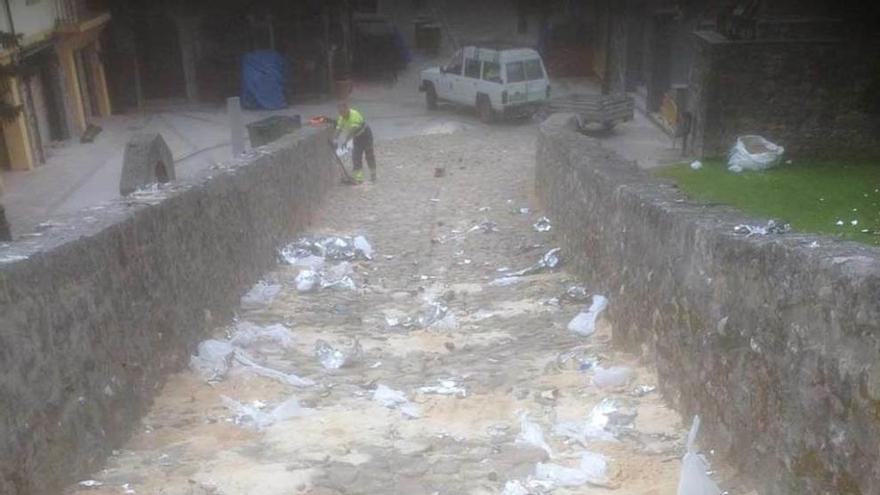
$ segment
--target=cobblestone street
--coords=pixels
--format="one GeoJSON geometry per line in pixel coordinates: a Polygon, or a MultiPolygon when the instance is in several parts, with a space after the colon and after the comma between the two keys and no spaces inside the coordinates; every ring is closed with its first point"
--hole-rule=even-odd
{"type": "Polygon", "coordinates": [[[554,231],[539,232],[532,226],[542,215],[530,199],[534,162],[534,127],[480,127],[470,132],[402,139],[379,146],[380,181],[374,185],[335,188],[309,233],[320,235],[365,235],[375,251],[371,259],[351,263],[356,290],[328,288],[315,292],[297,291],[299,267],[283,265],[265,277],[263,288],[280,286],[281,292],[267,300],[246,300],[235,325],[217,328],[214,338],[232,343],[270,374],[236,360],[227,374],[207,383],[202,375],[188,370],[171,377],[131,439],[88,484],[70,488],[79,495],[131,493],[164,494],[504,494],[561,493],[674,494],[685,435],[679,416],[661,404],[654,377],[639,361],[610,349],[610,329],[600,316],[595,335],[582,337],[566,329],[573,317],[590,304],[591,290],[566,292],[579,282],[565,271],[565,252],[559,268],[505,280],[505,275],[533,265],[555,246],[554,231]],[[348,356],[341,369],[325,369],[314,353],[319,339],[348,356]],[[607,371],[626,366],[622,383],[607,371]],[[259,337],[241,340],[242,328],[259,337]]]}

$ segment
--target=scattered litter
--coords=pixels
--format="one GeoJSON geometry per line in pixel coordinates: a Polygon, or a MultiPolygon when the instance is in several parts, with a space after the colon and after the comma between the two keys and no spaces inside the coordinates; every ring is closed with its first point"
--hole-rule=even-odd
{"type": "Polygon", "coordinates": [[[859,222],[857,221],[859,220],[851,220],[850,223],[852,226],[857,226],[859,222]]]}
{"type": "Polygon", "coordinates": [[[529,489],[524,486],[522,482],[515,480],[511,480],[506,482],[503,490],[501,495],[530,495],[529,489]]]}
{"type": "Polygon", "coordinates": [[[814,249],[819,247],[819,243],[816,241],[812,241],[810,245],[809,244],[809,248],[813,248],[814,249]]]}
{"type": "Polygon", "coordinates": [[[535,479],[546,482],[551,484],[555,487],[571,487],[584,485],[589,481],[588,476],[583,472],[578,469],[566,467],[556,464],[550,464],[538,463],[535,472],[535,479]]]}
{"type": "Polygon", "coordinates": [[[781,234],[785,234],[791,232],[791,226],[787,223],[779,223],[774,220],[769,220],[766,226],[740,224],[734,227],[734,233],[749,236],[758,235],[781,234]]]}
{"type": "Polygon", "coordinates": [[[697,453],[695,442],[700,426],[700,416],[695,416],[694,420],[687,439],[687,451],[682,460],[681,474],[676,495],[720,495],[721,491],[715,482],[711,479],[707,473],[709,467],[707,461],[697,453]]]}
{"type": "Polygon", "coordinates": [[[591,410],[585,421],[570,421],[557,423],[554,428],[554,434],[558,436],[574,440],[585,446],[587,445],[588,439],[602,441],[617,441],[614,433],[606,430],[610,422],[610,416],[618,411],[617,403],[614,400],[605,398],[591,410]]]}
{"type": "Polygon", "coordinates": [[[308,387],[314,385],[314,381],[296,376],[297,375],[285,373],[271,368],[262,366],[257,363],[249,356],[241,350],[235,350],[234,357],[237,362],[248,368],[257,375],[276,380],[283,383],[297,387],[308,387]]]}
{"type": "Polygon", "coordinates": [[[550,221],[547,217],[541,217],[533,226],[534,230],[538,232],[548,232],[552,229],[552,225],[550,221]]]}
{"type": "Polygon", "coordinates": [[[498,287],[502,287],[514,285],[519,283],[524,280],[520,277],[516,276],[507,276],[494,279],[488,284],[491,286],[498,287]]]}
{"type": "Polygon", "coordinates": [[[538,463],[535,472],[535,480],[551,483],[554,487],[570,487],[581,486],[588,483],[599,484],[607,484],[607,477],[608,459],[603,455],[590,452],[584,452],[578,467],[574,468],[548,463],[538,463]]]}
{"type": "Polygon", "coordinates": [[[608,300],[604,296],[598,295],[593,295],[591,306],[574,317],[567,326],[568,330],[582,336],[588,337],[594,333],[596,322],[601,312],[607,308],[608,300]]]}
{"type": "Polygon", "coordinates": [[[839,226],[843,226],[844,224],[843,220],[837,220],[836,225],[839,226]]]}
{"type": "Polygon", "coordinates": [[[451,395],[462,397],[466,397],[467,393],[465,388],[460,386],[453,380],[440,380],[438,386],[429,386],[421,387],[419,391],[426,394],[451,395]]]}
{"type": "Polygon", "coordinates": [[[228,372],[231,365],[234,348],[230,343],[212,339],[201,342],[197,348],[197,354],[190,357],[190,368],[200,376],[207,382],[216,382],[222,380],[228,372]]]}
{"type": "Polygon", "coordinates": [[[561,261],[561,248],[554,248],[544,254],[540,260],[534,265],[516,272],[510,273],[509,276],[514,277],[530,275],[538,273],[549,269],[553,269],[560,265],[561,261]]]}
{"type": "Polygon", "coordinates": [[[313,291],[320,286],[320,278],[317,272],[310,269],[306,269],[299,272],[299,273],[295,279],[296,289],[300,292],[309,292],[313,291]]]}
{"type": "Polygon", "coordinates": [[[373,250],[370,244],[364,236],[356,236],[353,240],[353,244],[356,252],[360,255],[367,260],[373,260],[373,250]]]}
{"type": "Polygon", "coordinates": [[[640,385],[631,392],[634,397],[643,397],[649,394],[653,393],[657,390],[657,386],[645,385],[640,385]]]}
{"type": "Polygon", "coordinates": [[[324,272],[319,274],[320,278],[320,289],[337,288],[351,290],[356,290],[357,286],[351,277],[353,270],[349,262],[343,262],[331,267],[324,272]]]}
{"type": "Polygon", "coordinates": [[[285,349],[293,348],[295,344],[295,336],[287,327],[281,324],[275,324],[263,327],[247,321],[242,321],[237,323],[229,342],[233,346],[244,348],[263,343],[273,343],[285,349]]]}
{"type": "Polygon", "coordinates": [[[445,302],[439,300],[429,303],[428,307],[422,310],[417,317],[416,321],[419,326],[423,328],[429,327],[445,318],[449,310],[445,302]]]}
{"type": "Polygon", "coordinates": [[[690,164],[690,168],[693,170],[700,170],[703,166],[702,162],[698,160],[695,160],[690,164]]]}
{"type": "Polygon", "coordinates": [[[612,367],[607,369],[597,365],[594,370],[592,381],[595,386],[606,389],[609,388],[617,388],[625,385],[631,378],[632,372],[628,367],[612,367]]]}
{"type": "Polygon", "coordinates": [[[487,206],[485,207],[481,207],[477,210],[480,212],[487,212],[491,210],[491,208],[487,206]]]}
{"type": "Polygon", "coordinates": [[[354,238],[341,236],[307,236],[299,239],[283,248],[280,252],[281,259],[288,264],[300,266],[302,259],[314,256],[334,261],[353,261],[357,259],[372,260],[372,248],[364,236],[358,236],[354,238]]]}
{"type": "Polygon", "coordinates": [[[524,215],[529,215],[531,212],[530,208],[525,207],[518,209],[519,214],[524,215]]]}
{"type": "Polygon", "coordinates": [[[780,162],[785,150],[784,148],[775,144],[760,136],[752,135],[748,135],[739,137],[736,143],[729,153],[728,158],[729,170],[735,168],[739,171],[744,170],[762,170],[776,166],[780,162]]]}
{"type": "Polygon", "coordinates": [[[410,403],[406,396],[403,392],[392,389],[390,387],[379,384],[375,390],[373,396],[373,400],[385,407],[391,409],[398,409],[406,418],[415,419],[421,417],[420,412],[415,404],[410,403]]]}
{"type": "Polygon", "coordinates": [[[319,360],[323,367],[327,369],[339,369],[345,365],[348,357],[341,351],[333,347],[328,343],[322,339],[318,339],[315,344],[315,355],[319,360]]]}
{"type": "Polygon", "coordinates": [[[485,233],[489,233],[498,232],[498,228],[496,223],[488,220],[485,220],[480,223],[470,228],[467,232],[470,233],[482,230],[485,233]]]}
{"type": "Polygon", "coordinates": [[[134,494],[137,492],[132,488],[131,487],[129,483],[126,483],[121,486],[122,490],[123,488],[123,493],[127,495],[134,494]]]}
{"type": "Polygon", "coordinates": [[[277,284],[271,284],[264,281],[258,281],[241,299],[241,303],[242,307],[251,309],[261,307],[270,304],[283,288],[277,284]]]}
{"type": "Polygon", "coordinates": [[[552,459],[553,455],[551,448],[544,439],[543,431],[539,425],[530,421],[526,412],[520,413],[520,432],[516,438],[515,442],[521,444],[527,444],[544,450],[552,459]]]}
{"type": "Polygon", "coordinates": [[[78,482],[78,485],[84,487],[90,488],[95,487],[99,487],[103,486],[103,482],[102,482],[95,480],[86,480],[78,482]]]}
{"type": "Polygon", "coordinates": [[[244,404],[222,394],[221,399],[225,407],[234,413],[233,422],[237,425],[243,426],[259,430],[266,428],[278,422],[282,422],[295,417],[300,417],[310,415],[314,411],[310,409],[302,408],[296,397],[292,397],[281,403],[268,412],[263,412],[261,409],[262,404],[249,405],[244,404]]]}
{"type": "Polygon", "coordinates": [[[578,302],[580,303],[585,302],[590,299],[590,295],[587,291],[586,287],[577,285],[569,288],[566,291],[560,298],[567,301],[572,302],[578,302]]]}

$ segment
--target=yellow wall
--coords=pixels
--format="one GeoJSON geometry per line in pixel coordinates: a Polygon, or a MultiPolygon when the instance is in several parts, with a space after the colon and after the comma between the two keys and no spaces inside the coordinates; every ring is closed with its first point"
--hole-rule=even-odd
{"type": "MultiPolygon", "coordinates": [[[[107,14],[74,26],[68,26],[57,33],[56,48],[65,81],[67,107],[71,110],[73,127],[70,131],[72,135],[79,135],[85,130],[88,124],[81,94],[81,88],[74,57],[75,51],[90,47],[97,51],[99,47],[98,36],[110,18],[107,14]]],[[[1,124],[9,156],[10,167],[15,170],[28,170],[36,166],[31,148],[31,137],[24,110],[16,119],[1,124]]],[[[93,78],[96,85],[95,91],[100,116],[109,116],[112,110],[103,65],[95,56],[93,78]]],[[[9,99],[12,104],[18,105],[22,104],[18,80],[11,80],[9,99]]],[[[53,34],[51,32],[30,37],[24,43],[34,40],[42,40],[53,34]]],[[[8,63],[10,58],[9,52],[5,52],[0,55],[0,63],[8,63]]]]}
{"type": "MultiPolygon", "coordinates": [[[[10,165],[13,170],[27,170],[32,169],[35,164],[31,148],[27,122],[25,113],[22,111],[13,121],[7,121],[2,123],[2,128],[9,158],[10,165]]],[[[14,105],[21,105],[20,88],[17,79],[10,79],[9,102],[14,105]]]]}

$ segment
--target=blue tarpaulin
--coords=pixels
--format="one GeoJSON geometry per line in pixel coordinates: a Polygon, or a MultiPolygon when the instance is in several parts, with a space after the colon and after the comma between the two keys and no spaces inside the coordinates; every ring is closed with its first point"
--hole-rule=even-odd
{"type": "Polygon", "coordinates": [[[287,106],[284,90],[287,76],[287,65],[283,57],[277,52],[270,50],[260,50],[243,55],[241,65],[242,88],[241,101],[243,107],[249,109],[261,109],[274,110],[286,108],[287,106]]]}

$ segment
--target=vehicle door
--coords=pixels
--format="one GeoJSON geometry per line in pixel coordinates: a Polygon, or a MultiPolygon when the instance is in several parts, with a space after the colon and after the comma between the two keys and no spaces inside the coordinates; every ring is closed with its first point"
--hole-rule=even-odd
{"type": "Polygon", "coordinates": [[[479,85],[479,91],[488,95],[495,109],[500,110],[500,105],[504,103],[501,96],[503,89],[503,84],[501,66],[497,61],[484,60],[483,63],[481,81],[479,85]]]}
{"type": "Polygon", "coordinates": [[[541,59],[536,58],[523,61],[526,84],[526,100],[529,102],[539,102],[547,100],[549,83],[541,59]]]}
{"type": "Polygon", "coordinates": [[[435,89],[439,98],[447,101],[460,102],[457,96],[458,89],[462,82],[462,75],[464,66],[463,61],[463,54],[461,50],[458,50],[447,64],[441,68],[441,73],[439,79],[439,83],[435,89]]]}
{"type": "Polygon", "coordinates": [[[518,61],[512,61],[504,63],[505,79],[505,89],[508,95],[508,103],[511,105],[516,105],[528,102],[527,86],[526,81],[525,66],[522,60],[518,61]]]}
{"type": "Polygon", "coordinates": [[[482,62],[475,58],[465,57],[464,77],[462,82],[458,87],[459,92],[458,94],[461,103],[473,106],[475,104],[480,82],[482,67],[482,62]]]}

